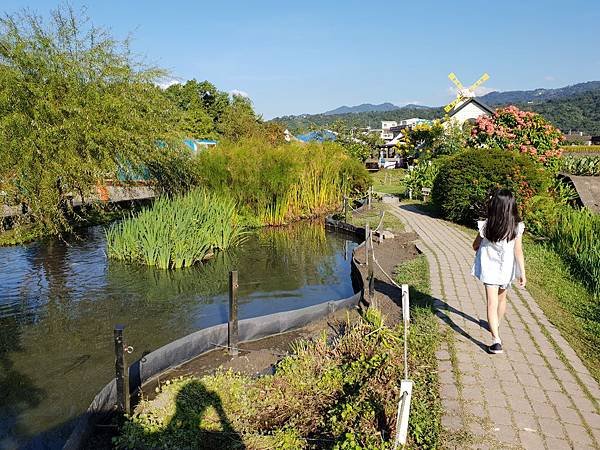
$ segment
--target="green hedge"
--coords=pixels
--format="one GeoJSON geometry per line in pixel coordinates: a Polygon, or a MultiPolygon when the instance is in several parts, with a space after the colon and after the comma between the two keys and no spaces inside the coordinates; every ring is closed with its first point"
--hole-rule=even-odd
{"type": "Polygon", "coordinates": [[[531,197],[542,191],[548,186],[549,180],[548,176],[542,168],[526,155],[499,149],[467,149],[451,157],[442,165],[434,182],[432,192],[432,199],[445,217],[453,221],[469,225],[473,225],[476,220],[485,215],[485,205],[488,197],[493,190],[499,188],[507,188],[512,190],[516,195],[520,205],[524,206],[531,197]]]}

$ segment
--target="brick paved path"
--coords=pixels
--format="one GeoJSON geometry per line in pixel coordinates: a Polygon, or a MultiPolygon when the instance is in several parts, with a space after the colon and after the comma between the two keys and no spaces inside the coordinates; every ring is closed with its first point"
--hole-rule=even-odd
{"type": "Polygon", "coordinates": [[[429,261],[432,293],[436,301],[437,313],[451,336],[439,353],[441,392],[444,409],[442,424],[448,437],[447,448],[479,448],[576,449],[600,448],[600,388],[571,348],[545,316],[527,291],[516,288],[509,292],[507,313],[499,331],[506,351],[500,355],[489,355],[485,350],[491,339],[486,327],[485,295],[482,285],[469,274],[474,255],[471,249],[472,238],[446,222],[427,216],[412,206],[392,206],[391,212],[401,218],[420,238],[419,246],[429,261]]]}

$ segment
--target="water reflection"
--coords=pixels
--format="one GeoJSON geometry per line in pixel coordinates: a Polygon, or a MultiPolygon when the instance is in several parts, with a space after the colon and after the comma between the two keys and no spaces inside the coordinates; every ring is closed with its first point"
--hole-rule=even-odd
{"type": "Polygon", "coordinates": [[[234,252],[219,255],[208,264],[178,271],[164,271],[107,261],[104,250],[104,234],[100,227],[90,228],[79,238],[70,238],[65,241],[53,240],[26,246],[0,249],[0,449],[12,448],[33,435],[38,435],[37,444],[46,447],[59,446],[61,435],[68,433],[69,421],[85,408],[94,394],[113,375],[112,328],[115,323],[126,323],[127,341],[135,347],[133,358],[197,329],[226,321],[227,272],[235,268],[239,270],[240,286],[240,317],[244,318],[306,306],[328,299],[345,297],[352,294],[349,263],[344,258],[345,238],[325,232],[321,224],[300,224],[291,228],[265,230],[250,237],[246,243],[234,252]]]}

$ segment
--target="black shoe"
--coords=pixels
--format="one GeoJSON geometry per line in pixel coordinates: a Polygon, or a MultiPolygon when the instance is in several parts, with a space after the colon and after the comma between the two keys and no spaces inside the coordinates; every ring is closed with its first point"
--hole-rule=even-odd
{"type": "Polygon", "coordinates": [[[499,343],[495,343],[490,346],[489,347],[489,352],[495,354],[499,354],[503,353],[502,345],[499,343]]]}

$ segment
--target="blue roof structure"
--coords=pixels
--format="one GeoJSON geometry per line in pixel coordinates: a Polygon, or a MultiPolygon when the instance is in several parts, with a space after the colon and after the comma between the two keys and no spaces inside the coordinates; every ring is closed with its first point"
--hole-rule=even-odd
{"type": "Polygon", "coordinates": [[[188,146],[191,150],[195,152],[202,148],[206,148],[217,144],[217,141],[209,139],[193,139],[189,138],[191,139],[186,139],[184,140],[184,144],[188,146]]]}
{"type": "Polygon", "coordinates": [[[314,142],[335,141],[337,137],[335,133],[329,130],[320,130],[318,131],[314,131],[301,135],[297,136],[297,140],[298,139],[304,142],[314,142]]]}

